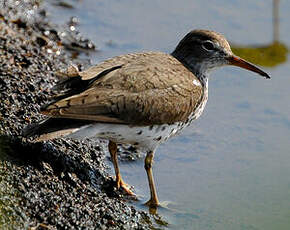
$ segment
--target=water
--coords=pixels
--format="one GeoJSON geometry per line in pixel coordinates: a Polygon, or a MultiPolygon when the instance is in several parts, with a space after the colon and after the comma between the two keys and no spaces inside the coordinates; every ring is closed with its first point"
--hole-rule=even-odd
{"type": "MultiPolygon", "coordinates": [[[[272,80],[266,80],[253,73],[233,67],[227,67],[212,73],[209,84],[209,101],[202,117],[198,120],[181,135],[169,141],[157,150],[154,172],[160,200],[170,201],[169,208],[159,210],[160,217],[167,221],[170,229],[197,229],[208,230],[212,229],[259,230],[290,230],[290,137],[290,107],[289,103],[290,93],[289,89],[290,81],[289,74],[290,70],[289,53],[284,53],[286,62],[277,62],[273,68],[263,68],[272,76],[272,80]]],[[[83,0],[69,2],[76,8],[66,9],[49,5],[52,16],[56,22],[62,22],[75,14],[80,20],[80,31],[95,42],[100,51],[90,56],[95,63],[106,58],[130,52],[153,50],[171,52],[181,38],[190,30],[196,28],[211,29],[223,33],[231,43],[237,46],[268,45],[273,43],[272,12],[272,0],[254,1],[249,0],[239,1],[224,0],[220,1],[209,1],[205,4],[203,0],[159,1],[124,1],[109,0],[103,1],[83,0]]],[[[143,160],[131,163],[121,163],[121,170],[126,181],[135,186],[137,194],[141,195],[141,201],[135,205],[139,208],[145,208],[140,204],[145,202],[149,194],[145,172],[143,168],[143,160]]],[[[289,1],[280,1],[279,10],[279,41],[290,48],[289,1]]]]}

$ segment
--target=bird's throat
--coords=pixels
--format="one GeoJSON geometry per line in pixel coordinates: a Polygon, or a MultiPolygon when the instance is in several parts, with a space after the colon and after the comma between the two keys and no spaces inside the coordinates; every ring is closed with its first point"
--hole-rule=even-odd
{"type": "Polygon", "coordinates": [[[179,55],[179,53],[175,51],[171,55],[173,56],[180,62],[189,70],[200,80],[204,87],[207,87],[208,81],[208,77],[212,69],[211,66],[204,62],[200,62],[193,57],[179,55]]]}

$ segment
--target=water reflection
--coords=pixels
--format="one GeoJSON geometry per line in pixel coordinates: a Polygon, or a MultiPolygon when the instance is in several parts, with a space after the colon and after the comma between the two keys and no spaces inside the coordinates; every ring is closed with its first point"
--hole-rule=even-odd
{"type": "Polygon", "coordinates": [[[234,53],[243,58],[253,63],[261,66],[270,67],[274,67],[283,63],[287,61],[287,58],[288,50],[286,45],[282,43],[276,41],[271,44],[257,47],[258,46],[235,46],[237,45],[232,46],[232,49],[234,53]]]}
{"type": "Polygon", "coordinates": [[[287,61],[288,50],[286,45],[279,41],[279,0],[273,0],[273,41],[270,45],[256,46],[245,46],[233,45],[232,48],[233,52],[239,56],[253,63],[261,66],[272,67],[279,65],[287,61]]]}

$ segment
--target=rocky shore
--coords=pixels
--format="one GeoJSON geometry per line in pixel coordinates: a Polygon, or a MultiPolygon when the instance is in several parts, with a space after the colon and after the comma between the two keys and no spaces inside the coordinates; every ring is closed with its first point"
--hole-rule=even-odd
{"type": "MultiPolygon", "coordinates": [[[[93,43],[87,39],[82,38],[78,33],[69,29],[70,25],[74,21],[68,23],[68,28],[59,28],[49,22],[46,16],[46,10],[42,8],[40,0],[19,1],[13,0],[1,0],[0,5],[0,96],[1,100],[0,113],[0,229],[147,229],[152,228],[148,215],[144,212],[137,210],[128,204],[122,194],[114,188],[112,177],[107,173],[108,167],[105,162],[106,143],[87,141],[58,140],[42,143],[33,143],[20,137],[21,131],[26,125],[44,119],[39,113],[40,105],[46,103],[51,95],[50,89],[57,81],[56,72],[67,67],[71,61],[72,53],[66,50],[94,49],[93,43]]],[[[89,63],[75,59],[74,62],[82,68],[89,63]]]]}

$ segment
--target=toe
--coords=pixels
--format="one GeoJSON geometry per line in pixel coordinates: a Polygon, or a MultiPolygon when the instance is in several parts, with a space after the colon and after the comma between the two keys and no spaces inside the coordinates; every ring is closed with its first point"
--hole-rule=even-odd
{"type": "Polygon", "coordinates": [[[121,180],[119,185],[119,189],[120,188],[128,195],[133,196],[137,196],[134,194],[135,193],[131,191],[131,186],[127,184],[122,180],[121,180]]]}

